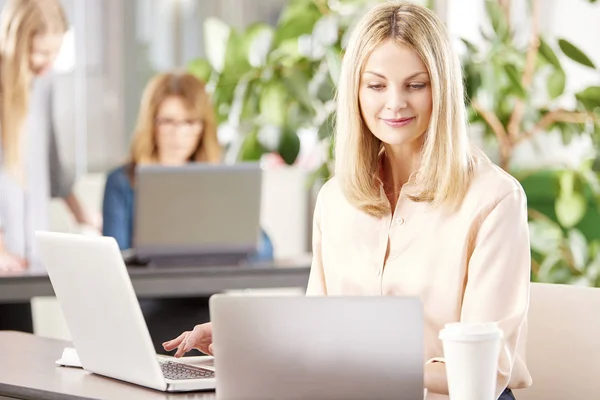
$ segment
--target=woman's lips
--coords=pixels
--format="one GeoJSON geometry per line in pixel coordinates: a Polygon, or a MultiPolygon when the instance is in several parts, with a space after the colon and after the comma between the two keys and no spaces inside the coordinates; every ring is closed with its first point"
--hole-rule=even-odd
{"type": "Polygon", "coordinates": [[[386,124],[392,127],[401,127],[405,126],[410,123],[416,118],[414,117],[408,117],[408,118],[388,119],[382,119],[386,124]]]}

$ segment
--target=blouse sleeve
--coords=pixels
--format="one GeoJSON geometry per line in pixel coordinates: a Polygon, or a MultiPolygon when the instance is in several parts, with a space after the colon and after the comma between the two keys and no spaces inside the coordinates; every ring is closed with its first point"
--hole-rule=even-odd
{"type": "Polygon", "coordinates": [[[312,261],[306,295],[327,295],[322,259],[322,253],[321,249],[322,237],[321,225],[322,203],[323,190],[321,190],[317,198],[313,219],[312,248],[312,261]]]}

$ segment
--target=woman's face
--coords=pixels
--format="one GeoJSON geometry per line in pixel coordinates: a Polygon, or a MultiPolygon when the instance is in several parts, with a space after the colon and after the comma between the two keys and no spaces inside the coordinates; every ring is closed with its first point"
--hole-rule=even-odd
{"type": "Polygon", "coordinates": [[[64,34],[37,34],[32,39],[29,60],[29,66],[32,73],[37,76],[42,75],[51,69],[52,65],[58,54],[62,45],[64,34]]]}
{"type": "Polygon", "coordinates": [[[413,146],[418,143],[429,126],[432,109],[432,96],[429,75],[426,67],[418,55],[412,50],[391,40],[387,40],[375,49],[368,58],[362,75],[359,90],[359,101],[362,117],[371,133],[383,142],[393,148],[398,147],[413,146]]]}
{"type": "Polygon", "coordinates": [[[187,163],[194,153],[198,146],[203,130],[202,122],[187,108],[183,100],[177,96],[169,96],[159,106],[155,120],[155,131],[159,163],[163,165],[181,165],[187,163]]]}

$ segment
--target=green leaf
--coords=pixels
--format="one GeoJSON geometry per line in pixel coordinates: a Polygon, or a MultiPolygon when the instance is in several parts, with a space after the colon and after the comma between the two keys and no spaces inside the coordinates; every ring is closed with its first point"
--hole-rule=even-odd
{"type": "Polygon", "coordinates": [[[250,120],[255,118],[260,114],[259,105],[259,80],[258,78],[250,80],[247,87],[244,100],[241,116],[240,115],[241,120],[250,120]]]}
{"type": "Polygon", "coordinates": [[[305,72],[298,68],[294,68],[286,72],[288,73],[284,77],[284,83],[289,92],[295,100],[296,100],[307,110],[314,110],[308,88],[310,77],[305,72]]]}
{"type": "Polygon", "coordinates": [[[563,260],[560,253],[557,251],[550,253],[545,257],[543,261],[540,265],[538,276],[538,281],[545,282],[556,283],[555,279],[552,275],[552,270],[558,265],[560,265],[563,260]]]}
{"type": "Polygon", "coordinates": [[[295,161],[300,151],[300,140],[296,132],[289,128],[287,128],[282,131],[278,148],[278,152],[287,165],[292,165],[295,161]]]}
{"type": "Polygon", "coordinates": [[[244,48],[245,46],[244,37],[235,31],[231,31],[227,45],[225,57],[225,63],[223,71],[223,75],[226,75],[228,80],[236,84],[240,77],[252,69],[252,68],[248,59],[248,55],[244,48]]]}
{"type": "Polygon", "coordinates": [[[561,194],[556,200],[555,205],[555,212],[558,220],[561,225],[566,228],[571,228],[580,222],[584,216],[587,210],[587,203],[585,197],[580,193],[574,192],[570,195],[561,194]]]}
{"type": "Polygon", "coordinates": [[[318,88],[316,96],[321,102],[325,103],[334,99],[335,93],[335,86],[329,75],[326,75],[321,83],[318,88]]]}
{"type": "Polygon", "coordinates": [[[242,144],[239,152],[238,157],[240,161],[258,161],[261,159],[262,155],[266,153],[266,149],[262,145],[258,139],[258,130],[254,130],[247,134],[242,144]]]}
{"type": "Polygon", "coordinates": [[[461,40],[465,45],[468,51],[472,53],[477,53],[478,51],[478,50],[477,46],[468,40],[463,38],[461,38],[461,40]]]}
{"type": "Polygon", "coordinates": [[[260,113],[265,122],[279,127],[283,127],[286,121],[287,107],[287,90],[284,84],[280,80],[276,79],[269,82],[264,86],[260,96],[259,105],[260,113]]]}
{"type": "Polygon", "coordinates": [[[505,14],[500,4],[495,0],[486,0],[485,4],[490,21],[494,30],[502,42],[505,39],[508,32],[508,27],[505,14]]]}
{"type": "Polygon", "coordinates": [[[559,60],[554,51],[542,37],[540,40],[539,53],[551,64],[557,69],[562,70],[562,67],[559,60]]]}
{"type": "Polygon", "coordinates": [[[595,65],[589,58],[586,54],[577,47],[571,43],[564,39],[558,39],[559,46],[565,55],[570,58],[574,61],[579,63],[590,68],[595,69],[595,65]]]}
{"type": "Polygon", "coordinates": [[[463,68],[465,73],[464,77],[465,93],[466,99],[470,100],[474,99],[477,95],[479,88],[481,88],[483,79],[480,68],[474,64],[469,62],[465,64],[463,68]]]}
{"type": "Polygon", "coordinates": [[[555,251],[560,245],[563,235],[561,228],[552,220],[540,219],[538,220],[532,220],[529,222],[531,249],[539,253],[545,255],[555,251]]]}
{"type": "Polygon", "coordinates": [[[559,179],[559,186],[560,190],[559,192],[559,196],[566,196],[568,197],[572,195],[575,187],[575,172],[568,170],[561,172],[559,179]]]}
{"type": "Polygon", "coordinates": [[[318,132],[318,138],[321,140],[332,137],[334,133],[335,113],[336,112],[331,112],[328,116],[323,122],[320,126],[318,132]]]}
{"type": "Polygon", "coordinates": [[[188,64],[188,71],[199,79],[206,83],[209,79],[213,70],[208,60],[199,58],[192,61],[188,64]]]}
{"type": "Polygon", "coordinates": [[[274,32],[272,27],[264,23],[255,23],[246,29],[243,39],[242,50],[247,57],[247,60],[250,65],[254,67],[261,67],[266,64],[268,55],[271,50],[273,41],[274,32]]]}
{"type": "Polygon", "coordinates": [[[580,92],[575,94],[576,97],[583,105],[588,111],[594,111],[595,108],[600,108],[600,86],[591,86],[580,92]]]}
{"type": "Polygon", "coordinates": [[[505,64],[504,69],[510,82],[512,86],[513,91],[518,97],[522,98],[526,98],[526,93],[521,83],[521,78],[519,73],[516,67],[512,64],[505,64]]]}
{"type": "Polygon", "coordinates": [[[573,229],[569,231],[567,236],[569,245],[569,249],[573,258],[574,265],[580,272],[584,269],[587,263],[589,258],[589,254],[587,241],[584,235],[577,229],[573,229]]]}
{"type": "Polygon", "coordinates": [[[341,53],[334,48],[328,48],[326,52],[326,58],[329,74],[335,86],[337,86],[341,72],[341,53]]]}
{"type": "Polygon", "coordinates": [[[551,99],[555,99],[564,93],[566,82],[566,75],[561,69],[557,69],[552,72],[547,82],[547,89],[551,99]]]}
{"type": "Polygon", "coordinates": [[[225,56],[231,31],[228,25],[219,19],[212,17],[210,17],[205,20],[203,27],[204,39],[204,45],[207,57],[211,65],[217,72],[221,73],[225,65],[225,56]]]}
{"type": "Polygon", "coordinates": [[[315,3],[311,1],[297,1],[291,3],[283,10],[277,26],[274,44],[276,48],[279,44],[288,39],[295,39],[304,34],[311,34],[315,24],[321,17],[321,14],[315,3]]]}

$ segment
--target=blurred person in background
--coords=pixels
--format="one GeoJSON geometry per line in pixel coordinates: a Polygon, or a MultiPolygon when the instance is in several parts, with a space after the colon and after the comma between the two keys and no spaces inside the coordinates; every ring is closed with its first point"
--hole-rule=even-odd
{"type": "MultiPolygon", "coordinates": [[[[143,93],[129,159],[126,164],[110,172],[107,178],[103,202],[103,235],[114,237],[122,250],[136,247],[132,240],[134,212],[134,183],[136,166],[149,164],[160,165],[166,168],[180,166],[189,163],[220,163],[222,159],[222,150],[217,137],[216,117],[204,83],[189,73],[161,73],[150,80],[143,93]]],[[[174,298],[172,299],[142,299],[140,303],[157,351],[163,351],[161,341],[170,337],[196,320],[208,320],[208,298],[174,298]]],[[[273,259],[273,248],[270,240],[262,229],[257,252],[251,256],[251,261],[269,261],[273,259]]]]}
{"type": "MultiPolygon", "coordinates": [[[[0,272],[16,273],[40,266],[34,240],[34,230],[48,230],[49,218],[49,203],[51,197],[62,197],[78,223],[98,227],[99,223],[84,209],[72,191],[73,181],[61,164],[52,118],[52,81],[49,72],[62,44],[63,36],[69,27],[59,0],[8,0],[0,16],[0,272]]],[[[30,303],[24,304],[0,305],[0,329],[12,329],[32,331],[30,303]]]]}
{"type": "MultiPolygon", "coordinates": [[[[136,166],[147,164],[161,165],[166,167],[183,165],[187,163],[220,163],[222,159],[222,149],[218,141],[215,115],[204,83],[189,73],[163,73],[154,77],[148,84],[143,94],[129,159],[126,164],[109,173],[106,184],[103,203],[103,235],[114,237],[122,250],[133,248],[134,192],[133,188],[136,166]]],[[[270,261],[273,257],[273,248],[270,240],[262,229],[257,251],[252,257],[252,261],[270,261]]]]}

